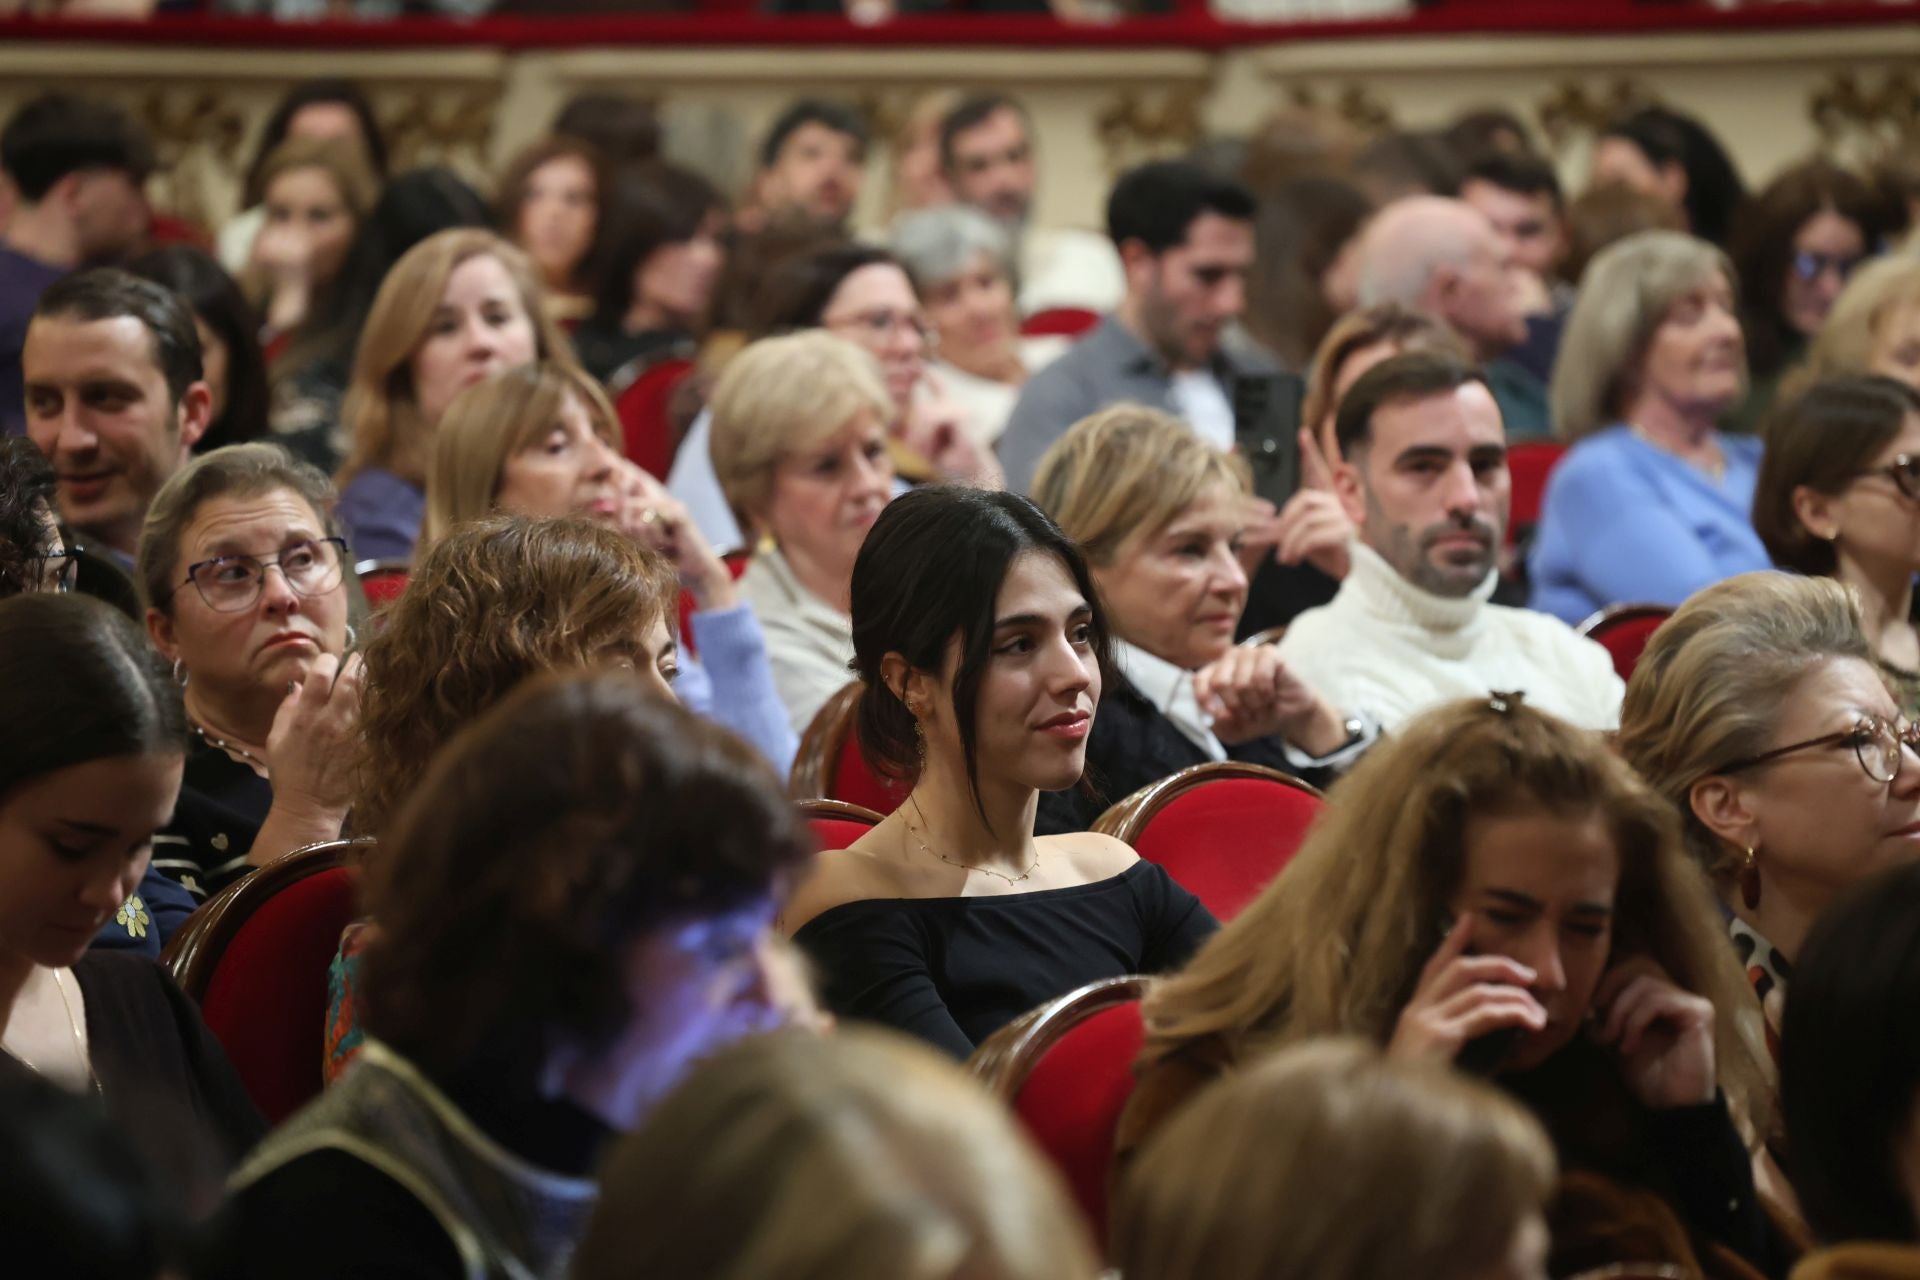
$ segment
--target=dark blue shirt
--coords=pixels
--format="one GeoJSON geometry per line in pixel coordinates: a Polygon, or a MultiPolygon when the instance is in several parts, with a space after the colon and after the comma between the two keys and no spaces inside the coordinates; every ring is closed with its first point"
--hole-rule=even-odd
{"type": "Polygon", "coordinates": [[[0,244],[0,435],[20,435],[25,433],[24,391],[21,357],[28,324],[40,295],[67,271],[63,268],[49,265],[0,244]]]}

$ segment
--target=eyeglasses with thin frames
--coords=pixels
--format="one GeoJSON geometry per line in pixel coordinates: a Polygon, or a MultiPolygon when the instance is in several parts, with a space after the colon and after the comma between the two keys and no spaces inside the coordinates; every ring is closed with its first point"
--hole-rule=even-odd
{"type": "Polygon", "coordinates": [[[824,327],[831,329],[862,328],[880,341],[890,341],[904,329],[912,329],[929,353],[939,346],[939,336],[929,320],[923,315],[897,312],[884,309],[875,309],[824,321],[824,327]]]}
{"type": "Polygon", "coordinates": [[[1920,752],[1920,724],[1910,722],[1903,725],[1868,716],[1848,729],[1774,749],[1724,766],[1720,772],[1731,773],[1774,761],[1787,755],[1830,746],[1851,745],[1862,768],[1873,782],[1889,785],[1900,772],[1902,749],[1920,752]]]}
{"type": "Polygon", "coordinates": [[[344,538],[334,537],[291,544],[275,557],[228,555],[190,564],[187,579],[175,587],[175,592],[190,584],[210,608],[222,612],[236,612],[253,606],[263,590],[268,569],[278,567],[292,592],[303,597],[319,596],[335,588],[341,582],[347,547],[344,538]]]}

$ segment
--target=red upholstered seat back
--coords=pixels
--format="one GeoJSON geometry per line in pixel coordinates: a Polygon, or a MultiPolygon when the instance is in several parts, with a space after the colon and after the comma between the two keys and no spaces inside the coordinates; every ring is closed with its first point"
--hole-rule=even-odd
{"type": "Polygon", "coordinates": [[[902,783],[879,774],[870,767],[858,747],[857,735],[848,733],[842,747],[826,794],[832,798],[863,806],[888,815],[904,801],[908,788],[902,783]]]}
{"type": "Polygon", "coordinates": [[[1014,1110],[1061,1173],[1099,1241],[1107,1239],[1107,1179],[1119,1119],[1134,1086],[1133,1064],[1142,1047],[1144,1032],[1138,1000],[1131,1000],[1099,1011],[1072,1027],[1038,1060],[1012,1100],[1014,1110]]]}
{"type": "Polygon", "coordinates": [[[1671,614],[1672,609],[1657,605],[1619,605],[1606,610],[1583,622],[1578,629],[1580,633],[1601,644],[1608,652],[1616,671],[1623,680],[1630,679],[1635,666],[1652,635],[1671,614]]]}
{"type": "Polygon", "coordinates": [[[278,1123],[320,1092],[329,969],[344,928],[356,918],[355,872],[336,865],[293,882],[263,902],[238,928],[220,956],[200,1003],[204,1020],[224,1048],[255,1103],[270,1123],[278,1123]]]}
{"type": "Polygon", "coordinates": [[[871,830],[871,824],[842,818],[816,818],[809,819],[809,824],[822,850],[838,850],[847,848],[871,830]]]}
{"type": "Polygon", "coordinates": [[[1222,921],[1232,918],[1272,880],[1292,857],[1324,803],[1314,792],[1260,779],[1228,777],[1210,780],[1174,796],[1149,817],[1132,841],[1139,855],[1164,867],[1172,878],[1197,896],[1222,921]]]}
{"type": "Polygon", "coordinates": [[[383,566],[359,573],[359,582],[369,605],[377,609],[392,603],[404,591],[409,579],[409,569],[403,566],[383,566]]]}
{"type": "Polygon", "coordinates": [[[884,777],[869,767],[859,748],[854,725],[861,688],[856,680],[841,689],[823,705],[801,737],[792,773],[790,792],[797,800],[825,798],[847,802],[886,816],[903,802],[909,787],[884,777]]]}
{"type": "Polygon", "coordinates": [[[623,429],[623,448],[626,457],[663,482],[667,477],[680,439],[669,412],[674,392],[694,368],[693,361],[682,358],[660,360],[651,365],[619,393],[614,405],[623,429]]]}
{"type": "Polygon", "coordinates": [[[1518,534],[1539,522],[1545,489],[1551,472],[1568,447],[1554,441],[1531,441],[1514,445],[1509,449],[1507,459],[1510,476],[1510,515],[1506,536],[1510,546],[1518,534]]]}
{"type": "Polygon", "coordinates": [[[1100,317],[1097,312],[1080,308],[1060,307],[1040,311],[1027,318],[1021,325],[1021,334],[1026,337],[1061,336],[1076,338],[1083,335],[1098,324],[1100,317]]]}

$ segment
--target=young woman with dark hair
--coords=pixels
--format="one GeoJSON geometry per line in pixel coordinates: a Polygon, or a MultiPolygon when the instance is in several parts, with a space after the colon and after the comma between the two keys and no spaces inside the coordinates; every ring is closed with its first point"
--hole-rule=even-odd
{"type": "Polygon", "coordinates": [[[1077,549],[1041,510],[1022,496],[940,486],[905,495],[883,511],[859,553],[852,584],[854,667],[865,686],[856,714],[860,746],[873,766],[912,785],[905,804],[845,853],[822,861],[782,917],[784,926],[820,967],[828,1002],[840,1015],[892,1024],[964,1058],[984,1037],[1034,1006],[1097,979],[1176,967],[1216,926],[1194,897],[1119,841],[1089,833],[1034,838],[1039,793],[1077,785],[1108,659],[1109,635],[1088,570],[1077,549]]]}
{"type": "Polygon", "coordinates": [[[88,952],[95,935],[118,914],[143,911],[134,893],[150,858],[152,836],[173,811],[185,759],[186,723],[179,692],[135,625],[111,608],[89,597],[36,593],[0,601],[0,831],[0,1072],[26,1070],[102,1100],[137,1157],[148,1161],[195,1209],[209,1208],[226,1170],[261,1134],[262,1124],[219,1046],[162,969],[141,957],[88,952]]]}

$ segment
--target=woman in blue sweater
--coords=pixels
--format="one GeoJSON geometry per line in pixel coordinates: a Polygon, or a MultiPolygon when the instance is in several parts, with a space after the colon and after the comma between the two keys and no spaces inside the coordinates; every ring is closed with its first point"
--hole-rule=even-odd
{"type": "Polygon", "coordinates": [[[1613,603],[1636,602],[1677,605],[1694,591],[1736,574],[1771,566],[1749,518],[1762,449],[1758,439],[1725,435],[1715,425],[1745,392],[1746,364],[1729,260],[1712,245],[1678,232],[1649,231],[1627,238],[1597,256],[1586,273],[1555,365],[1551,400],[1557,433],[1574,444],[1549,480],[1530,564],[1532,606],[1574,624],[1613,603]]]}

